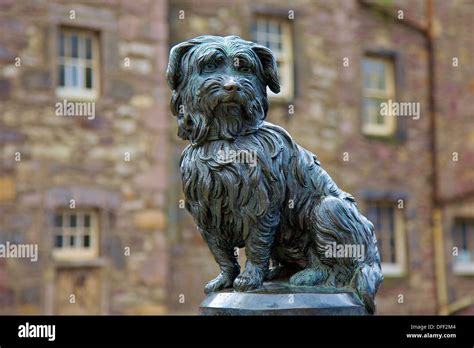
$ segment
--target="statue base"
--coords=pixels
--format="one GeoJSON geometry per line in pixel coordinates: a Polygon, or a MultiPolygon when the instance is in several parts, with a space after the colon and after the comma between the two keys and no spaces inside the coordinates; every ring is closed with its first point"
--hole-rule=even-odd
{"type": "Polygon", "coordinates": [[[251,315],[263,316],[268,315],[327,315],[331,316],[348,315],[369,315],[359,298],[351,291],[325,287],[294,286],[282,281],[264,282],[262,288],[246,292],[236,292],[232,289],[227,289],[217,292],[210,293],[200,305],[199,314],[205,316],[214,315],[218,316],[251,315]]]}

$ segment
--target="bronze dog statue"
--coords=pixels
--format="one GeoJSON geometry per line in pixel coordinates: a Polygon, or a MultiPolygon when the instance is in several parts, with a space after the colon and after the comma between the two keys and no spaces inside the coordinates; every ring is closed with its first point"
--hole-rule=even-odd
{"type": "Polygon", "coordinates": [[[178,122],[178,135],[190,143],[183,152],[180,164],[186,205],[222,272],[205,286],[206,293],[233,286],[236,291],[244,291],[260,287],[264,281],[287,275],[291,285],[347,287],[353,289],[371,314],[375,311],[375,295],[383,278],[373,225],[358,210],[354,198],[340,189],[320,165],[314,154],[296,144],[287,132],[280,127],[264,121],[268,111],[267,88],[276,93],[280,90],[276,61],[271,51],[265,47],[236,37],[201,36],[174,46],[171,51],[166,76],[172,92],[171,109],[178,122]],[[234,247],[245,248],[247,262],[242,274],[234,251],[234,247]],[[358,256],[331,252],[345,246],[357,247],[364,252],[358,256]]]}

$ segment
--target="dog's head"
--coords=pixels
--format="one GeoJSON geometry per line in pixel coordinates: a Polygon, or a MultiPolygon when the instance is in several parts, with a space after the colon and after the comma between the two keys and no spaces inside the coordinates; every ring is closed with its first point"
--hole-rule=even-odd
{"type": "Polygon", "coordinates": [[[176,45],[171,49],[166,76],[169,85],[173,92],[171,103],[171,109],[178,121],[178,136],[189,141],[193,144],[200,144],[212,139],[234,139],[240,135],[252,132],[257,129],[266,117],[268,106],[266,90],[267,85],[273,93],[278,93],[280,89],[276,61],[271,51],[265,47],[242,39],[237,36],[220,37],[216,36],[201,36],[176,45]]]}

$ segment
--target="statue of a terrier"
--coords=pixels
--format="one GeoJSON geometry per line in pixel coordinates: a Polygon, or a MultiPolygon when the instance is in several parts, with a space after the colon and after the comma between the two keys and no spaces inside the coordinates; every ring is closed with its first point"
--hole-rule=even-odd
{"type": "Polygon", "coordinates": [[[263,281],[288,276],[291,285],[326,286],[351,288],[360,298],[370,314],[375,312],[375,295],[383,279],[373,224],[359,212],[354,197],[340,189],[322,167],[314,154],[298,145],[283,128],[264,121],[268,110],[267,87],[276,94],[280,90],[277,66],[274,56],[268,48],[236,37],[201,36],[174,46],[171,51],[166,77],[172,91],[171,110],[177,118],[179,137],[191,142],[183,152],[180,165],[186,205],[221,270],[220,274],[205,286],[206,293],[232,287],[238,291],[246,291],[262,286],[263,281]],[[242,274],[234,251],[236,247],[245,249],[247,259],[245,269],[242,274]],[[351,255],[327,252],[341,246],[363,250],[363,255],[351,255]]]}

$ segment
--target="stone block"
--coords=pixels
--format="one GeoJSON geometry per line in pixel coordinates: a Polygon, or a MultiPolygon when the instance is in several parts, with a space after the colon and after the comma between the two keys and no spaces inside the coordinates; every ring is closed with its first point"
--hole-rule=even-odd
{"type": "Polygon", "coordinates": [[[132,85],[126,81],[124,80],[120,80],[116,79],[111,81],[108,87],[108,93],[107,93],[110,97],[115,98],[122,100],[129,100],[132,96],[134,92],[134,89],[132,85]]]}
{"type": "Polygon", "coordinates": [[[167,313],[167,309],[166,306],[157,304],[144,304],[131,308],[125,310],[125,314],[130,315],[163,315],[167,313]]]}
{"type": "Polygon", "coordinates": [[[144,230],[161,230],[165,228],[167,223],[167,218],[163,211],[155,209],[149,209],[136,213],[134,217],[134,222],[137,227],[144,230]]]}
{"type": "Polygon", "coordinates": [[[14,200],[16,196],[16,190],[14,180],[12,176],[0,176],[0,201],[5,201],[14,200]]]}
{"type": "Polygon", "coordinates": [[[0,44],[0,61],[3,62],[13,62],[14,57],[15,57],[14,53],[2,44],[0,44]]]}
{"type": "Polygon", "coordinates": [[[130,104],[135,107],[141,109],[145,109],[149,108],[154,104],[154,100],[152,96],[148,95],[136,95],[131,99],[130,104]]]}
{"type": "Polygon", "coordinates": [[[21,83],[23,88],[27,90],[46,90],[52,88],[50,72],[46,71],[29,70],[24,72],[21,77],[21,83]]]}
{"type": "Polygon", "coordinates": [[[152,256],[145,260],[139,272],[139,276],[140,282],[150,287],[153,286],[165,286],[167,281],[168,269],[167,256],[165,252],[157,252],[156,255],[152,256]]]}
{"type": "Polygon", "coordinates": [[[150,0],[130,1],[126,0],[122,0],[121,3],[122,9],[124,13],[135,14],[133,15],[141,16],[145,16],[149,13],[150,9],[150,5],[151,1],[150,0]]]}
{"type": "Polygon", "coordinates": [[[41,311],[40,306],[32,304],[23,304],[18,307],[17,314],[20,315],[37,315],[41,314],[41,311]]]}
{"type": "Polygon", "coordinates": [[[11,88],[10,87],[10,81],[5,79],[1,79],[3,80],[0,80],[0,100],[5,100],[9,99],[10,95],[11,88]]]}
{"type": "Polygon", "coordinates": [[[142,19],[136,16],[132,16],[128,15],[130,16],[125,16],[120,18],[118,26],[119,30],[119,34],[121,38],[126,39],[135,39],[138,37],[142,23],[142,19]]]}
{"type": "Polygon", "coordinates": [[[155,49],[153,45],[148,44],[141,42],[121,42],[119,46],[119,51],[121,55],[125,57],[130,56],[135,56],[152,58],[155,53],[155,49]]]}

